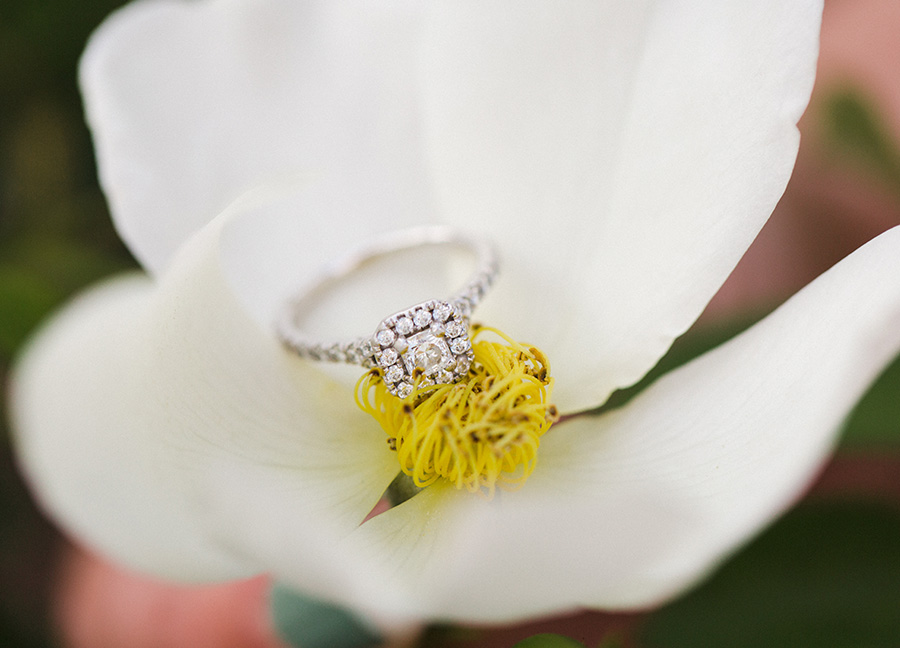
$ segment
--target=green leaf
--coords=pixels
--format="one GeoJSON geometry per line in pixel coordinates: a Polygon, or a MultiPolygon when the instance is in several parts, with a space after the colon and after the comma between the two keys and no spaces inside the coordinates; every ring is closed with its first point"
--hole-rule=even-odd
{"type": "Polygon", "coordinates": [[[110,275],[135,268],[135,264],[128,259],[93,246],[93,244],[74,239],[52,236],[22,235],[2,250],[5,263],[42,280],[63,296],[68,296],[82,289],[87,285],[110,275]]]}
{"type": "Polygon", "coordinates": [[[0,358],[7,359],[58,301],[60,297],[59,293],[40,279],[14,269],[0,268],[0,358]]]}
{"type": "Polygon", "coordinates": [[[756,313],[719,321],[714,324],[693,328],[677,339],[664,357],[637,383],[630,387],[618,390],[612,394],[606,403],[593,412],[597,414],[622,406],[660,377],[732,338],[745,330],[761,319],[765,313],[756,313]]]}
{"type": "Polygon", "coordinates": [[[396,506],[408,500],[420,492],[424,490],[424,488],[416,486],[412,478],[401,471],[397,475],[385,491],[385,495],[392,506],[396,506]]]}
{"type": "MultiPolygon", "coordinates": [[[[854,449],[900,447],[900,356],[897,357],[859,402],[847,420],[841,440],[842,446],[854,449]]],[[[641,381],[631,387],[615,392],[605,405],[595,410],[597,414],[622,406],[662,375],[699,356],[742,332],[761,318],[763,313],[719,321],[715,324],[692,329],[676,340],[669,352],[641,381]]]]}
{"type": "Polygon", "coordinates": [[[802,506],[785,517],[722,568],[710,581],[680,600],[650,615],[641,632],[641,648],[696,648],[700,646],[739,648],[796,648],[801,645],[822,648],[896,648],[900,643],[900,512],[891,506],[870,504],[832,503],[802,506]]]}
{"type": "Polygon", "coordinates": [[[850,448],[895,447],[900,445],[900,357],[898,357],[885,371],[855,408],[847,421],[841,445],[850,448]]]}
{"type": "Polygon", "coordinates": [[[556,634],[545,633],[532,636],[516,644],[513,648],[585,648],[583,644],[564,636],[556,634]]]}
{"type": "Polygon", "coordinates": [[[827,143],[837,155],[844,157],[848,156],[876,171],[895,191],[900,191],[900,150],[871,101],[860,90],[848,88],[834,93],[826,99],[824,110],[825,134],[827,143]]]}

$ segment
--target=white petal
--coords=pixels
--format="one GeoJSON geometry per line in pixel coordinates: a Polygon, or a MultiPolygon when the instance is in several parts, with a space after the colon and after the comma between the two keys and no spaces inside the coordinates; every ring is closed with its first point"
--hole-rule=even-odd
{"type": "Polygon", "coordinates": [[[235,556],[203,537],[196,519],[184,504],[179,486],[166,471],[164,449],[147,441],[146,419],[153,414],[148,409],[138,372],[147,350],[134,346],[131,331],[145,311],[153,286],[145,277],[129,276],[104,284],[81,296],[48,326],[25,351],[11,383],[11,411],[16,450],[38,498],[58,522],[108,556],[139,569],[168,574],[185,579],[236,577],[252,573],[235,556]],[[112,381],[116,389],[106,391],[112,381]]]}
{"type": "Polygon", "coordinates": [[[370,559],[379,566],[381,582],[394,582],[416,613],[453,619],[505,621],[578,607],[617,609],[654,605],[691,585],[741,543],[780,513],[798,497],[830,450],[841,423],[859,397],[900,348],[900,228],[894,228],[849,257],[748,332],[660,380],[624,408],[600,417],[580,417],[552,429],[542,444],[537,469],[523,489],[489,504],[445,489],[430,499],[417,497],[359,528],[356,540],[372,548],[370,559]]]}
{"type": "Polygon", "coordinates": [[[503,1],[449,2],[432,22],[423,80],[435,184],[444,214],[472,229],[486,231],[503,244],[504,275],[478,315],[546,350],[558,378],[556,396],[563,411],[597,405],[614,389],[637,381],[696,318],[768,218],[790,175],[798,145],[797,122],[805,106],[813,83],[821,2],[594,2],[561,3],[541,0],[518,3],[513,13],[503,1]]]}
{"type": "Polygon", "coordinates": [[[82,61],[81,78],[88,118],[94,134],[101,180],[121,235],[144,266],[156,274],[167,265],[177,247],[251,186],[300,173],[327,193],[325,214],[308,211],[309,233],[318,244],[306,252],[314,268],[344,249],[347,240],[362,239],[381,226],[420,222],[434,212],[428,201],[429,186],[422,160],[413,78],[416,58],[411,54],[420,7],[414,2],[319,1],[250,3],[239,0],[213,0],[204,2],[137,2],[115,13],[94,35],[82,61]]]}
{"type": "Polygon", "coordinates": [[[493,235],[502,245],[506,273],[480,315],[547,349],[559,375],[557,398],[565,410],[597,405],[615,388],[636,381],[695,318],[758,231],[784,187],[796,150],[796,122],[809,94],[815,58],[819,3],[700,4],[587,2],[565,5],[535,1],[510,9],[499,3],[454,3],[425,7],[419,3],[311,2],[244,5],[233,0],[192,4],[142,3],[122,11],[97,33],[85,58],[82,77],[103,180],[122,234],[147,268],[161,269],[179,243],[248,186],[273,176],[310,173],[320,198],[305,211],[309,237],[318,243],[308,258],[307,271],[378,230],[440,219],[493,235]],[[583,353],[587,337],[595,352],[583,353]]]}
{"type": "Polygon", "coordinates": [[[219,248],[221,229],[240,223],[240,217],[226,215],[207,226],[185,246],[155,288],[145,281],[101,291],[63,315],[24,358],[13,401],[25,465],[47,505],[90,542],[123,562],[175,579],[234,577],[228,558],[242,569],[287,574],[307,587],[327,594],[352,574],[353,562],[335,558],[333,545],[361,522],[397,471],[396,461],[378,427],[354,405],[352,389],[328,379],[312,364],[290,355],[279,345],[271,328],[261,329],[238,302],[223,274],[219,248]]]}

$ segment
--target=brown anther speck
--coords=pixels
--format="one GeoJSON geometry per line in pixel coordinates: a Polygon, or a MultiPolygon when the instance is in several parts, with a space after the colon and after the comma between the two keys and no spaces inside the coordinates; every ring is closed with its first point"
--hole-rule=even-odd
{"type": "Polygon", "coordinates": [[[558,410],[556,406],[551,404],[547,410],[546,416],[546,420],[553,422],[559,421],[560,416],[558,410]]]}

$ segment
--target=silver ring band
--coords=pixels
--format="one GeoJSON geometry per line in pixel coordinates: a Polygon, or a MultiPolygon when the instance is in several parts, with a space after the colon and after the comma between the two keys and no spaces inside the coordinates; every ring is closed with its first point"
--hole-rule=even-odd
{"type": "Polygon", "coordinates": [[[467,373],[473,357],[468,332],[470,315],[494,282],[499,272],[498,256],[490,243],[442,226],[432,226],[396,231],[328,266],[308,291],[288,302],[277,320],[276,329],[280,340],[301,357],[313,360],[356,364],[368,368],[381,367],[389,392],[406,398],[417,381],[419,385],[454,383],[467,373]],[[326,343],[312,338],[304,332],[298,322],[311,307],[311,303],[317,295],[378,257],[423,246],[452,245],[473,253],[477,260],[476,270],[461,289],[447,299],[432,299],[388,316],[376,328],[372,335],[347,341],[326,343]]]}

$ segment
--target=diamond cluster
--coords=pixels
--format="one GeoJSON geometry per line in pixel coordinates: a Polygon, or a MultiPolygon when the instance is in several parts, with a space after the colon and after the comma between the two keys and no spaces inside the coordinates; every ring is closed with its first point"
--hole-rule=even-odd
{"type": "Polygon", "coordinates": [[[417,369],[422,372],[421,385],[446,384],[455,382],[467,373],[474,356],[468,336],[468,327],[465,315],[448,301],[431,300],[395,314],[383,320],[373,336],[376,364],[382,369],[388,390],[403,399],[413,391],[414,375],[417,369]]]}

